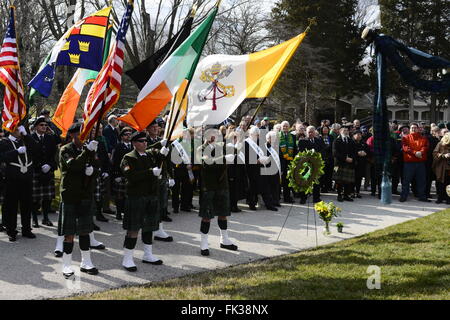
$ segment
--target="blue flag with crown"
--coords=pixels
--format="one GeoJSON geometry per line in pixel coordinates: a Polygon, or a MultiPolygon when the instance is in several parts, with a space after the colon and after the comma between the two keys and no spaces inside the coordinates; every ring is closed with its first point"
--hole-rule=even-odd
{"type": "Polygon", "coordinates": [[[52,88],[56,72],[56,67],[60,65],[64,65],[96,71],[100,71],[103,64],[103,49],[108,27],[111,7],[107,7],[80,21],[70,28],[56,44],[40,69],[36,76],[32,79],[28,85],[47,98],[51,93],[52,88]]]}

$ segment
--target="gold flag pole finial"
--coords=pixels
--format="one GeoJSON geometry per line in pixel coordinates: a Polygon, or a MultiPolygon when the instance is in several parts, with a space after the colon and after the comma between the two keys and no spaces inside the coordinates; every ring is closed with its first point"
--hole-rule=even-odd
{"type": "Polygon", "coordinates": [[[13,7],[14,7],[15,0],[10,0],[10,6],[13,7]]]}
{"type": "Polygon", "coordinates": [[[190,15],[192,18],[195,17],[195,16],[197,12],[198,7],[197,3],[195,3],[192,8],[191,10],[191,14],[190,15]]]}
{"type": "Polygon", "coordinates": [[[112,7],[113,0],[108,0],[108,7],[112,7]]]}
{"type": "Polygon", "coordinates": [[[218,0],[216,4],[216,7],[219,7],[222,1],[223,0],[218,0]]]}
{"type": "Polygon", "coordinates": [[[309,33],[309,30],[310,32],[312,26],[315,25],[317,25],[317,19],[318,18],[314,17],[309,19],[308,18],[309,24],[305,31],[303,32],[305,33],[309,33]]]}

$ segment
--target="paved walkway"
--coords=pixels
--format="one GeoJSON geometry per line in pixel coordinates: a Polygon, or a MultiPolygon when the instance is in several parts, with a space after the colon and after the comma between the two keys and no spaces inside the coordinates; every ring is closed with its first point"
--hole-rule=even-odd
{"type": "MultiPolygon", "coordinates": [[[[18,242],[10,243],[5,233],[0,233],[0,299],[45,299],[62,297],[80,293],[95,292],[130,285],[137,285],[249,262],[264,258],[297,252],[317,245],[322,245],[357,236],[409,220],[419,218],[441,210],[449,206],[411,200],[401,204],[396,195],[391,205],[387,206],[365,193],[363,198],[353,202],[337,203],[343,209],[341,216],[334,221],[331,230],[333,235],[326,237],[322,234],[323,222],[319,219],[314,220],[312,204],[309,211],[305,205],[284,205],[278,213],[260,209],[255,212],[247,210],[246,205],[241,205],[243,212],[233,215],[229,224],[230,236],[239,246],[239,251],[233,253],[219,248],[219,231],[216,220],[212,222],[210,236],[211,257],[201,257],[199,250],[200,236],[199,232],[200,220],[195,212],[190,213],[172,214],[173,222],[165,224],[165,230],[176,239],[173,243],[154,242],[154,254],[165,262],[163,266],[152,266],[141,264],[140,259],[143,253],[140,239],[135,254],[138,273],[129,273],[121,268],[122,250],[124,235],[121,224],[112,218],[109,223],[98,223],[102,230],[96,233],[96,238],[107,246],[106,250],[93,252],[92,259],[101,272],[96,276],[82,275],[78,282],[66,282],[61,273],[61,259],[53,256],[55,241],[56,227],[42,227],[34,230],[38,238],[33,240],[18,237],[18,242]],[[343,234],[337,233],[334,223],[341,221],[346,225],[343,234]],[[286,220],[286,224],[280,236],[281,229],[286,220]]],[[[79,265],[80,252],[77,244],[74,250],[74,264],[79,265]]],[[[325,201],[336,201],[336,195],[325,195],[321,197],[325,201]]],[[[51,215],[51,219],[56,222],[56,215],[51,215]]]]}

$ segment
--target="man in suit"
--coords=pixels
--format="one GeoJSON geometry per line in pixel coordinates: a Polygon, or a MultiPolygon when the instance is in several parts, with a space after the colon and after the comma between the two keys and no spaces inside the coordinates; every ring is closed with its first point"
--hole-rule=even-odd
{"type": "MultiPolygon", "coordinates": [[[[325,147],[324,143],[321,138],[316,137],[316,130],[314,126],[309,126],[306,130],[306,138],[298,140],[298,152],[302,152],[312,150],[322,154],[322,158],[325,156],[321,153],[324,151],[325,147]]],[[[313,202],[316,203],[321,201],[320,196],[320,184],[314,184],[313,189],[313,202]]],[[[304,193],[300,193],[300,203],[305,205],[308,196],[304,193]]]]}
{"type": "Polygon", "coordinates": [[[118,126],[118,121],[116,116],[115,115],[111,115],[108,119],[108,124],[103,130],[103,135],[106,140],[108,154],[111,154],[114,148],[115,148],[119,141],[119,133],[117,128],[118,126]]]}
{"type": "Polygon", "coordinates": [[[34,123],[34,133],[30,136],[36,141],[36,149],[35,156],[33,160],[34,169],[33,184],[33,227],[38,228],[39,226],[37,215],[40,207],[42,207],[43,219],[41,224],[48,226],[53,226],[52,222],[49,220],[48,215],[51,209],[51,203],[55,196],[55,187],[54,172],[57,170],[56,155],[58,151],[58,146],[61,142],[60,137],[53,133],[48,125],[45,117],[39,117],[34,123]]]}
{"type": "Polygon", "coordinates": [[[274,211],[279,211],[275,206],[275,201],[278,199],[272,199],[269,189],[264,187],[263,181],[261,177],[262,168],[270,163],[270,157],[266,155],[266,154],[259,145],[260,141],[260,129],[256,127],[252,127],[249,131],[249,138],[246,139],[244,144],[245,152],[245,160],[246,170],[249,182],[248,197],[250,210],[256,210],[256,205],[258,202],[258,194],[261,194],[262,198],[267,210],[274,211]]]}
{"type": "Polygon", "coordinates": [[[192,170],[194,161],[193,157],[194,155],[194,143],[193,139],[194,133],[194,129],[186,129],[183,133],[183,137],[178,140],[180,141],[174,141],[172,145],[178,152],[180,159],[179,163],[174,164],[174,169],[173,169],[175,185],[172,188],[172,206],[174,214],[180,211],[178,210],[189,212],[191,211],[191,207],[193,196],[193,185],[194,175],[192,170]]]}
{"type": "Polygon", "coordinates": [[[333,178],[336,182],[338,195],[337,199],[339,202],[348,201],[353,202],[351,195],[355,181],[355,162],[356,160],[355,145],[349,134],[349,127],[343,126],[340,130],[340,135],[335,140],[333,144],[334,167],[333,178]]]}

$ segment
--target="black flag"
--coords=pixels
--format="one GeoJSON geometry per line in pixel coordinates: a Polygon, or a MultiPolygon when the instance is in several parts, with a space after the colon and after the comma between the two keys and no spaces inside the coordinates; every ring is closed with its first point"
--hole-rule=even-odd
{"type": "Polygon", "coordinates": [[[160,49],[151,56],[142,62],[133,69],[125,72],[136,84],[139,89],[142,90],[153,74],[162,62],[176,50],[190,35],[192,27],[193,21],[193,17],[189,17],[186,21],[184,25],[177,34],[173,37],[160,49]]]}

